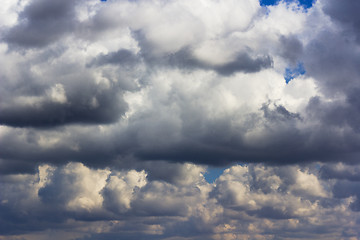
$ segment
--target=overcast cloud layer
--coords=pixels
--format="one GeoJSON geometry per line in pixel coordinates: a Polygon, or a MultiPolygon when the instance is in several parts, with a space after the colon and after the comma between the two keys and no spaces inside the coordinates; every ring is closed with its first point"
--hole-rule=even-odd
{"type": "Polygon", "coordinates": [[[94,0],[4,0],[0,12],[0,239],[125,239],[360,239],[360,217],[360,93],[360,3],[356,0],[317,0],[308,9],[294,1],[281,1],[275,6],[261,6],[258,0],[189,1],[185,0],[158,1],[94,0]],[[224,173],[213,183],[206,182],[204,175],[208,166],[226,167],[224,173]]]}

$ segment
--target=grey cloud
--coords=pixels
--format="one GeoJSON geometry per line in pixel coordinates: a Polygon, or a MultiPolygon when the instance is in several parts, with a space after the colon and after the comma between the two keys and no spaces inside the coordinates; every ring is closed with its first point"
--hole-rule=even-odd
{"type": "Polygon", "coordinates": [[[359,84],[357,80],[360,73],[358,66],[360,62],[359,55],[353,50],[358,45],[352,40],[348,39],[342,35],[338,35],[336,32],[324,31],[319,33],[317,38],[309,43],[304,49],[304,64],[307,74],[314,77],[323,93],[329,96],[334,96],[334,94],[345,93],[355,88],[359,88],[359,84]]]}
{"type": "Polygon", "coordinates": [[[350,207],[353,211],[360,212],[360,183],[358,182],[351,182],[344,180],[343,181],[339,181],[334,185],[333,190],[334,197],[338,198],[342,198],[355,197],[352,202],[351,201],[350,207]]]}
{"type": "MultiPolygon", "coordinates": [[[[358,137],[356,133],[350,132],[345,135],[339,135],[335,128],[330,128],[326,125],[319,126],[316,130],[299,130],[296,125],[303,122],[298,114],[289,111],[281,105],[265,104],[256,116],[250,115],[243,128],[236,128],[231,125],[230,121],[222,118],[209,120],[202,111],[197,109],[193,102],[192,107],[182,108],[181,129],[172,117],[178,114],[162,116],[157,111],[138,114],[131,116],[126,129],[120,129],[103,134],[96,126],[87,128],[92,131],[76,130],[75,126],[70,128],[65,127],[47,132],[31,132],[24,130],[10,131],[6,142],[0,150],[2,155],[4,168],[15,170],[14,162],[25,163],[16,168],[21,171],[32,169],[29,165],[47,161],[56,164],[60,164],[72,160],[80,161],[89,166],[104,167],[109,165],[113,166],[126,167],[127,162],[134,162],[136,166],[146,167],[146,162],[141,161],[161,160],[172,162],[190,162],[224,166],[237,161],[248,162],[266,162],[270,164],[288,164],[307,161],[334,161],[339,160],[344,156],[350,161],[355,158],[358,153],[358,137]],[[248,131],[259,127],[266,127],[262,131],[262,140],[255,145],[250,145],[246,143],[243,136],[248,131]],[[46,136],[53,137],[60,136],[59,141],[51,148],[45,148],[39,144],[39,139],[46,136]],[[28,140],[11,135],[17,133],[26,136],[28,140]],[[19,151],[12,151],[13,146],[23,145],[19,151]],[[60,134],[64,130],[72,132],[66,136],[60,134]],[[157,138],[153,138],[156,134],[157,138]]],[[[149,176],[154,179],[169,179],[168,174],[163,177],[160,169],[149,176]]],[[[184,106],[191,106],[191,100],[183,102],[184,106]]],[[[314,109],[311,113],[321,114],[321,112],[314,109]]],[[[321,119],[318,114],[313,119],[321,119]]],[[[175,175],[169,178],[175,179],[175,175]]]]}
{"type": "Polygon", "coordinates": [[[341,163],[327,164],[322,166],[320,172],[320,176],[324,179],[331,179],[336,180],[332,190],[335,198],[347,198],[351,196],[355,198],[351,203],[350,208],[354,211],[360,211],[360,183],[359,170],[360,172],[359,166],[355,164],[351,165],[346,164],[339,162],[341,163]]]}
{"type": "Polygon", "coordinates": [[[51,127],[68,124],[75,123],[93,124],[94,123],[109,123],[114,122],[127,110],[127,105],[123,100],[121,96],[116,89],[112,89],[103,91],[96,89],[88,89],[88,92],[84,91],[79,94],[68,97],[68,102],[62,103],[58,103],[48,100],[43,102],[38,105],[26,106],[14,106],[3,107],[0,111],[0,124],[17,127],[51,127]],[[95,105],[91,104],[95,101],[95,105]]]}
{"type": "Polygon", "coordinates": [[[297,121],[301,121],[299,115],[295,113],[291,113],[282,106],[275,106],[275,110],[270,110],[265,104],[258,114],[250,115],[242,128],[235,129],[227,119],[222,118],[210,120],[206,118],[206,114],[197,108],[190,100],[183,103],[186,108],[181,109],[182,124],[182,128],[178,130],[181,134],[181,139],[174,141],[162,142],[162,137],[157,141],[145,142],[141,137],[142,131],[139,129],[144,129],[150,125],[153,125],[152,131],[156,131],[158,135],[166,136],[176,130],[166,127],[171,127],[172,121],[165,118],[160,120],[165,121],[159,128],[156,122],[157,116],[155,113],[147,114],[143,116],[139,116],[132,122],[137,123],[128,128],[130,136],[137,136],[139,147],[135,154],[136,157],[144,160],[148,159],[153,160],[157,159],[175,161],[173,162],[191,161],[216,165],[226,165],[236,161],[251,161],[256,162],[264,161],[284,164],[297,161],[304,158],[302,151],[306,148],[306,153],[315,158],[318,155],[306,146],[307,136],[298,130],[294,126],[297,121]],[[257,146],[245,146],[243,138],[244,133],[263,124],[263,115],[266,120],[263,140],[266,145],[262,147],[262,151],[258,151],[257,146]],[[272,139],[266,139],[267,136],[272,139]]]}
{"type": "MultiPolygon", "coordinates": [[[[14,170],[13,161],[24,162],[25,166],[46,161],[57,164],[72,160],[80,161],[89,166],[105,167],[109,165],[125,167],[128,161],[135,162],[140,166],[147,167],[140,161],[159,160],[174,162],[182,162],[186,161],[223,166],[236,161],[250,162],[266,162],[270,164],[288,164],[306,160],[321,160],[326,161],[340,159],[341,154],[348,153],[347,157],[356,156],[358,145],[354,134],[335,138],[338,132],[327,129],[325,125],[310,133],[303,132],[296,128],[296,123],[301,121],[296,113],[291,113],[282,106],[265,106],[256,117],[249,118],[249,128],[240,129],[232,127],[230,122],[221,118],[217,120],[209,120],[199,111],[189,111],[185,109],[182,122],[182,128],[178,129],[171,118],[161,117],[154,112],[146,113],[131,117],[128,128],[103,134],[95,127],[90,127],[92,133],[75,130],[72,126],[72,134],[66,136],[59,134],[67,128],[45,132],[30,132],[23,130],[12,131],[8,134],[20,134],[27,136],[27,140],[14,136],[8,136],[7,141],[0,151],[4,160],[3,167],[14,170]],[[265,126],[261,146],[257,146],[245,144],[242,136],[245,132],[260,126],[265,126]],[[60,136],[59,140],[53,147],[48,149],[39,145],[39,138],[60,136]],[[10,149],[20,144],[24,147],[20,150],[15,152],[10,149]],[[154,134],[159,138],[153,139],[154,134]]],[[[168,174],[161,176],[160,169],[149,176],[159,179],[167,179],[168,174]]],[[[24,169],[24,164],[18,170],[24,169]]]]}
{"type": "Polygon", "coordinates": [[[353,133],[358,133],[360,129],[359,121],[360,117],[358,94],[359,89],[355,88],[349,92],[347,98],[345,102],[341,101],[335,101],[331,103],[327,103],[319,97],[315,97],[310,100],[308,106],[307,105],[308,116],[314,119],[318,119],[325,124],[329,126],[336,127],[349,127],[355,132],[353,133]]]}
{"type": "Polygon", "coordinates": [[[265,118],[273,122],[289,121],[294,120],[300,120],[302,119],[299,113],[293,113],[288,111],[284,106],[280,105],[274,104],[275,109],[273,110],[270,109],[269,106],[272,103],[267,103],[262,105],[261,110],[263,111],[264,115],[265,118]]]}
{"type": "Polygon", "coordinates": [[[303,52],[303,45],[301,41],[295,36],[293,35],[289,35],[291,36],[281,36],[280,39],[280,52],[281,56],[290,61],[291,64],[296,64],[303,52]]]}
{"type": "MultiPolygon", "coordinates": [[[[257,58],[252,58],[247,54],[239,54],[235,60],[231,62],[218,67],[215,67],[215,70],[219,73],[223,75],[230,75],[236,72],[243,72],[247,73],[256,72],[260,71],[260,70],[272,67],[273,63],[273,62],[270,56],[259,57],[257,58]]],[[[211,68],[210,65],[209,68],[211,68]]]]}
{"type": "Polygon", "coordinates": [[[3,39],[11,46],[20,47],[43,47],[56,41],[66,33],[74,29],[74,24],[76,24],[74,6],[76,2],[69,0],[61,1],[63,0],[58,0],[50,2],[42,0],[32,0],[20,14],[19,23],[15,26],[8,30],[3,39]]]}
{"type": "Polygon", "coordinates": [[[137,56],[137,55],[126,49],[121,49],[116,52],[112,52],[106,55],[102,54],[97,57],[88,64],[89,67],[96,66],[100,66],[108,64],[121,65],[125,65],[130,66],[134,65],[140,61],[140,60],[137,56]]]}
{"type": "MultiPolygon", "coordinates": [[[[337,95],[344,96],[345,100],[335,100],[330,103],[319,97],[310,100],[308,106],[308,115],[314,119],[317,118],[329,128],[342,128],[350,127],[355,133],[359,132],[359,102],[358,100],[359,84],[358,80],[360,73],[358,66],[360,62],[358,54],[354,51],[358,46],[358,41],[354,40],[353,36],[357,34],[356,26],[358,25],[358,15],[354,12],[358,4],[353,1],[347,1],[341,4],[335,1],[328,1],[324,6],[324,11],[339,23],[342,30],[341,34],[333,30],[325,30],[318,33],[318,37],[307,45],[304,49],[304,65],[308,75],[314,77],[317,82],[320,89],[328,98],[337,95]],[[352,24],[354,28],[347,26],[352,24]]],[[[348,142],[349,146],[354,145],[350,142],[357,142],[355,139],[348,142]]],[[[354,134],[347,134],[349,136],[354,134]]]]}
{"type": "Polygon", "coordinates": [[[339,163],[335,164],[328,164],[321,167],[321,177],[325,179],[336,179],[354,181],[360,181],[360,168],[356,165],[347,165],[343,163],[339,163]]]}
{"type": "Polygon", "coordinates": [[[187,52],[187,50],[182,50],[182,51],[172,54],[168,57],[167,57],[162,61],[170,63],[173,67],[177,67],[184,70],[193,69],[197,69],[212,70],[216,72],[221,75],[228,76],[234,74],[238,72],[251,73],[257,72],[263,69],[271,68],[273,65],[273,60],[269,55],[265,56],[256,57],[252,57],[247,53],[238,53],[235,59],[227,63],[219,65],[212,65],[195,58],[191,53],[187,52]]]}
{"type": "Polygon", "coordinates": [[[36,176],[18,176],[10,176],[1,177],[1,182],[0,187],[2,195],[0,206],[1,235],[16,235],[32,231],[39,231],[44,230],[47,228],[57,228],[58,224],[63,224],[64,217],[58,214],[49,216],[44,222],[44,216],[54,212],[45,206],[39,206],[35,193],[34,182],[37,182],[36,176]],[[19,210],[23,208],[23,211],[19,210]]]}
{"type": "MultiPolygon", "coordinates": [[[[337,1],[333,0],[326,2],[328,3],[324,5],[324,12],[326,13],[332,18],[338,21],[343,24],[348,25],[350,28],[350,32],[354,33],[356,36],[358,43],[360,43],[360,36],[359,32],[360,28],[360,18],[358,12],[359,7],[360,9],[360,5],[358,1],[354,0],[349,0],[341,3],[337,1]]],[[[348,29],[345,33],[349,33],[348,29]]]]}
{"type": "Polygon", "coordinates": [[[8,156],[9,152],[13,149],[11,145],[4,144],[3,147],[9,149],[2,151],[0,151],[4,159],[0,158],[0,173],[3,174],[10,174],[23,173],[27,173],[34,172],[36,167],[35,166],[33,161],[26,161],[13,159],[12,161],[6,160],[5,160],[8,156]]]}
{"type": "MultiPolygon", "coordinates": [[[[324,144],[318,143],[325,147],[325,144],[332,147],[325,148],[337,155],[336,159],[341,160],[341,154],[350,161],[355,159],[358,140],[359,124],[359,103],[358,98],[359,80],[360,72],[358,67],[360,60],[358,54],[353,50],[358,48],[358,43],[353,37],[356,31],[348,29],[346,34],[341,34],[336,30],[330,28],[317,33],[317,37],[304,46],[303,57],[306,74],[314,78],[323,96],[314,97],[310,99],[306,111],[307,118],[313,121],[319,121],[322,126],[316,130],[319,133],[317,139],[323,141],[324,144]],[[337,141],[329,136],[335,133],[336,129],[344,129],[344,134],[336,134],[341,141],[337,141]],[[333,99],[331,101],[325,100],[327,98],[333,99]]],[[[342,12],[343,17],[356,18],[350,10],[348,14],[342,11],[348,8],[356,9],[356,4],[350,0],[339,7],[339,13],[334,7],[338,4],[333,1],[329,1],[324,6],[325,12],[334,17],[342,12]]],[[[344,30],[346,28],[340,24],[340,29],[344,30]]]]}
{"type": "Polygon", "coordinates": [[[251,215],[249,216],[254,216],[254,215],[261,218],[276,219],[290,219],[295,217],[290,213],[285,210],[279,209],[269,206],[265,206],[257,210],[253,210],[247,211],[247,214],[251,215]]]}
{"type": "Polygon", "coordinates": [[[180,186],[182,185],[185,186],[191,182],[201,181],[201,174],[206,171],[206,166],[200,166],[188,163],[173,163],[166,161],[162,161],[158,160],[154,161],[142,161],[138,162],[134,159],[132,159],[131,167],[136,169],[139,171],[143,169],[147,172],[147,178],[150,181],[161,181],[180,186]]]}
{"type": "MultiPolygon", "coordinates": [[[[312,173],[295,166],[287,167],[267,167],[263,165],[235,166],[226,170],[216,181],[214,185],[206,183],[203,177],[198,178],[198,165],[187,165],[186,167],[192,180],[185,185],[181,183],[168,183],[156,180],[150,181],[145,178],[144,172],[131,170],[125,171],[90,169],[79,163],[71,163],[61,167],[42,166],[38,174],[1,176],[0,216],[0,221],[6,224],[0,226],[0,235],[9,237],[19,234],[45,234],[47,228],[56,229],[60,232],[52,232],[55,236],[64,230],[78,232],[78,239],[99,239],[118,238],[131,239],[137,237],[160,239],[176,238],[207,239],[232,234],[238,238],[269,234],[281,237],[294,238],[304,236],[315,238],[331,239],[346,231],[350,237],[359,234],[356,227],[347,225],[355,216],[351,209],[356,210],[355,205],[327,198],[322,192],[331,187],[328,182],[320,180],[316,170],[312,173]],[[290,177],[293,183],[286,183],[286,191],[280,185],[290,177]],[[120,212],[116,211],[116,205],[120,206],[124,203],[128,204],[120,212]],[[317,221],[317,225],[310,224],[309,219],[317,221]],[[332,201],[332,204],[321,204],[325,200],[332,201]],[[264,192],[264,184],[268,186],[268,190],[264,192]],[[233,197],[230,202],[224,198],[233,197]],[[295,192],[301,187],[304,191],[295,192]],[[259,230],[253,233],[253,227],[259,230]],[[109,202],[111,194],[114,198],[109,202]],[[71,226],[67,223],[71,219],[71,226]]],[[[342,181],[339,189],[352,190],[357,189],[342,181]]],[[[336,194],[337,197],[348,198],[350,194],[336,194]]],[[[64,239],[73,239],[70,235],[64,239]]]]}
{"type": "MultiPolygon", "coordinates": [[[[217,135],[217,132],[211,135],[196,135],[200,138],[195,141],[189,142],[185,140],[159,149],[155,147],[151,149],[151,145],[144,145],[136,152],[136,156],[143,160],[152,159],[152,160],[161,159],[175,162],[190,161],[202,164],[208,164],[218,166],[224,166],[229,165],[233,162],[265,162],[269,164],[289,164],[302,161],[323,160],[336,157],[333,152],[325,155],[320,152],[327,146],[307,146],[307,136],[305,136],[296,129],[289,130],[286,126],[273,126],[269,125],[267,128],[268,132],[264,132],[264,140],[260,143],[266,145],[261,147],[261,151],[258,151],[260,147],[254,146],[246,146],[243,142],[240,136],[232,135],[228,136],[221,134],[217,135]],[[321,147],[319,150],[317,147],[321,147]]],[[[221,131],[221,127],[217,130],[221,131]]]]}
{"type": "Polygon", "coordinates": [[[165,184],[159,182],[159,183],[150,184],[142,189],[139,193],[136,200],[133,201],[131,205],[137,215],[150,216],[184,216],[188,215],[189,211],[189,205],[184,200],[186,199],[186,195],[173,196],[169,196],[168,193],[178,191],[178,189],[172,187],[165,184]]]}
{"type": "Polygon", "coordinates": [[[4,136],[7,140],[3,145],[0,152],[4,159],[1,164],[2,175],[16,171],[25,173],[34,172],[39,164],[48,162],[48,163],[56,165],[63,165],[70,161],[80,161],[83,159],[87,159],[86,164],[90,166],[97,166],[97,167],[109,165],[113,159],[113,155],[115,151],[113,143],[109,139],[108,133],[101,132],[98,128],[93,128],[91,131],[93,136],[90,137],[86,134],[73,128],[72,133],[77,136],[76,138],[68,137],[67,130],[62,127],[60,127],[50,132],[46,130],[42,130],[47,133],[43,135],[36,131],[31,131],[20,128],[10,134],[4,134],[4,136]],[[62,135],[63,140],[50,144],[51,148],[44,148],[40,146],[39,141],[43,138],[47,141],[54,137],[56,138],[62,135]],[[17,151],[13,151],[21,143],[22,148],[17,151]],[[8,172],[4,171],[7,169],[12,170],[8,172]],[[24,141],[19,140],[24,137],[24,141]],[[102,158],[102,162],[98,160],[102,158]]]}
{"type": "Polygon", "coordinates": [[[240,52],[235,55],[235,59],[223,64],[217,65],[213,65],[198,59],[194,57],[191,50],[191,46],[186,46],[178,51],[171,53],[162,54],[158,55],[151,52],[152,46],[147,40],[145,35],[140,31],[136,31],[132,33],[134,37],[138,42],[141,48],[140,54],[149,65],[159,66],[162,67],[168,65],[172,67],[178,68],[186,70],[202,69],[207,70],[212,70],[216,72],[221,75],[228,76],[238,72],[251,73],[257,72],[263,69],[271,68],[273,65],[273,61],[271,56],[267,55],[254,57],[250,56],[248,52],[240,52]]]}
{"type": "Polygon", "coordinates": [[[135,91],[139,89],[133,79],[136,74],[141,75],[141,73],[132,74],[128,71],[119,67],[112,69],[102,70],[102,80],[100,81],[93,70],[85,67],[82,63],[72,60],[71,64],[67,58],[70,50],[62,46],[56,46],[35,52],[35,54],[25,54],[23,61],[19,60],[13,63],[19,69],[19,73],[14,76],[8,72],[1,80],[2,83],[0,89],[2,100],[0,106],[0,124],[17,127],[39,127],[47,128],[70,124],[81,124],[112,123],[117,121],[127,111],[128,106],[123,97],[124,91],[135,91]],[[49,62],[56,62],[56,64],[49,64],[49,62]],[[37,68],[37,72],[32,69],[37,68]]]}
{"type": "MultiPolygon", "coordinates": [[[[137,232],[137,233],[128,231],[130,232],[121,233],[121,239],[128,240],[134,240],[143,239],[156,240],[160,238],[158,237],[160,236],[156,235],[145,234],[137,232]]],[[[119,233],[92,233],[88,236],[84,236],[86,237],[75,239],[78,240],[111,240],[115,239],[119,237],[119,233]]]]}

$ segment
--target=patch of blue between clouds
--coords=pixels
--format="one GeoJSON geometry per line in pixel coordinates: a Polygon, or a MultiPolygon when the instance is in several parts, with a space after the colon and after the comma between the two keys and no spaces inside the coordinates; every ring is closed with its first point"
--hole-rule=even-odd
{"type": "Polygon", "coordinates": [[[307,72],[306,71],[304,67],[303,63],[299,62],[295,67],[291,68],[287,68],[286,67],[284,77],[287,85],[292,79],[293,79],[301,75],[303,75],[307,72]]]}
{"type": "MultiPolygon", "coordinates": [[[[298,2],[299,5],[304,7],[306,9],[312,7],[312,6],[315,1],[316,0],[283,0],[285,2],[289,3],[294,2],[298,2]]],[[[281,0],[260,0],[260,5],[262,6],[266,6],[277,5],[281,0]]]]}
{"type": "Polygon", "coordinates": [[[204,176],[206,180],[208,183],[212,183],[221,175],[222,175],[225,169],[230,168],[228,167],[209,167],[205,173],[204,172],[204,176]]]}

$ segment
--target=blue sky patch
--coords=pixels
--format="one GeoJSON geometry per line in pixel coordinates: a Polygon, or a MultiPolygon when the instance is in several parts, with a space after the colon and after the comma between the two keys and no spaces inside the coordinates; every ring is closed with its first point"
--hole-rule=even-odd
{"type": "Polygon", "coordinates": [[[210,167],[206,170],[208,171],[204,173],[204,176],[206,180],[208,183],[212,183],[222,174],[224,170],[228,168],[229,167],[210,167]]]}
{"type": "MultiPolygon", "coordinates": [[[[299,5],[303,6],[304,8],[308,8],[312,7],[312,6],[315,1],[315,0],[284,0],[284,1],[289,3],[292,2],[299,2],[299,5]]],[[[276,5],[281,1],[279,0],[260,0],[260,5],[263,6],[276,5]]]]}
{"type": "Polygon", "coordinates": [[[293,68],[287,68],[286,67],[284,76],[286,83],[288,83],[293,79],[301,75],[303,75],[307,72],[306,71],[304,67],[303,63],[299,63],[293,68]]]}

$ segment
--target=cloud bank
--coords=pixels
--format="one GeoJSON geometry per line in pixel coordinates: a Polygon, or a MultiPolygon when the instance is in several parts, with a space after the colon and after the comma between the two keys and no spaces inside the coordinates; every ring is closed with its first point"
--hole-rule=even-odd
{"type": "Polygon", "coordinates": [[[46,239],[51,237],[73,239],[215,239],[349,239],[358,239],[358,230],[359,204],[358,199],[360,181],[344,179],[340,176],[353,168],[347,165],[337,164],[312,172],[311,168],[295,166],[270,167],[259,164],[250,164],[246,166],[237,165],[227,169],[223,173],[214,183],[210,184],[203,177],[205,168],[191,164],[177,165],[178,176],[170,182],[158,179],[150,180],[144,170],[114,171],[106,169],[91,170],[80,163],[70,163],[61,167],[40,166],[36,174],[23,175],[19,174],[3,176],[1,188],[1,232],[6,235],[1,239],[46,239]],[[338,175],[333,174],[329,177],[330,171],[336,171],[338,175]],[[19,238],[10,236],[16,234],[19,238]]]}
{"type": "Polygon", "coordinates": [[[23,0],[19,1],[4,1],[0,16],[0,136],[1,217],[0,239],[47,239],[55,230],[58,239],[297,239],[357,239],[359,222],[358,160],[360,148],[360,79],[359,3],[355,1],[279,1],[271,5],[255,0],[195,1],[134,1],[112,0],[104,1],[23,0]],[[214,183],[208,183],[203,176],[207,166],[227,168],[214,183]]]}

